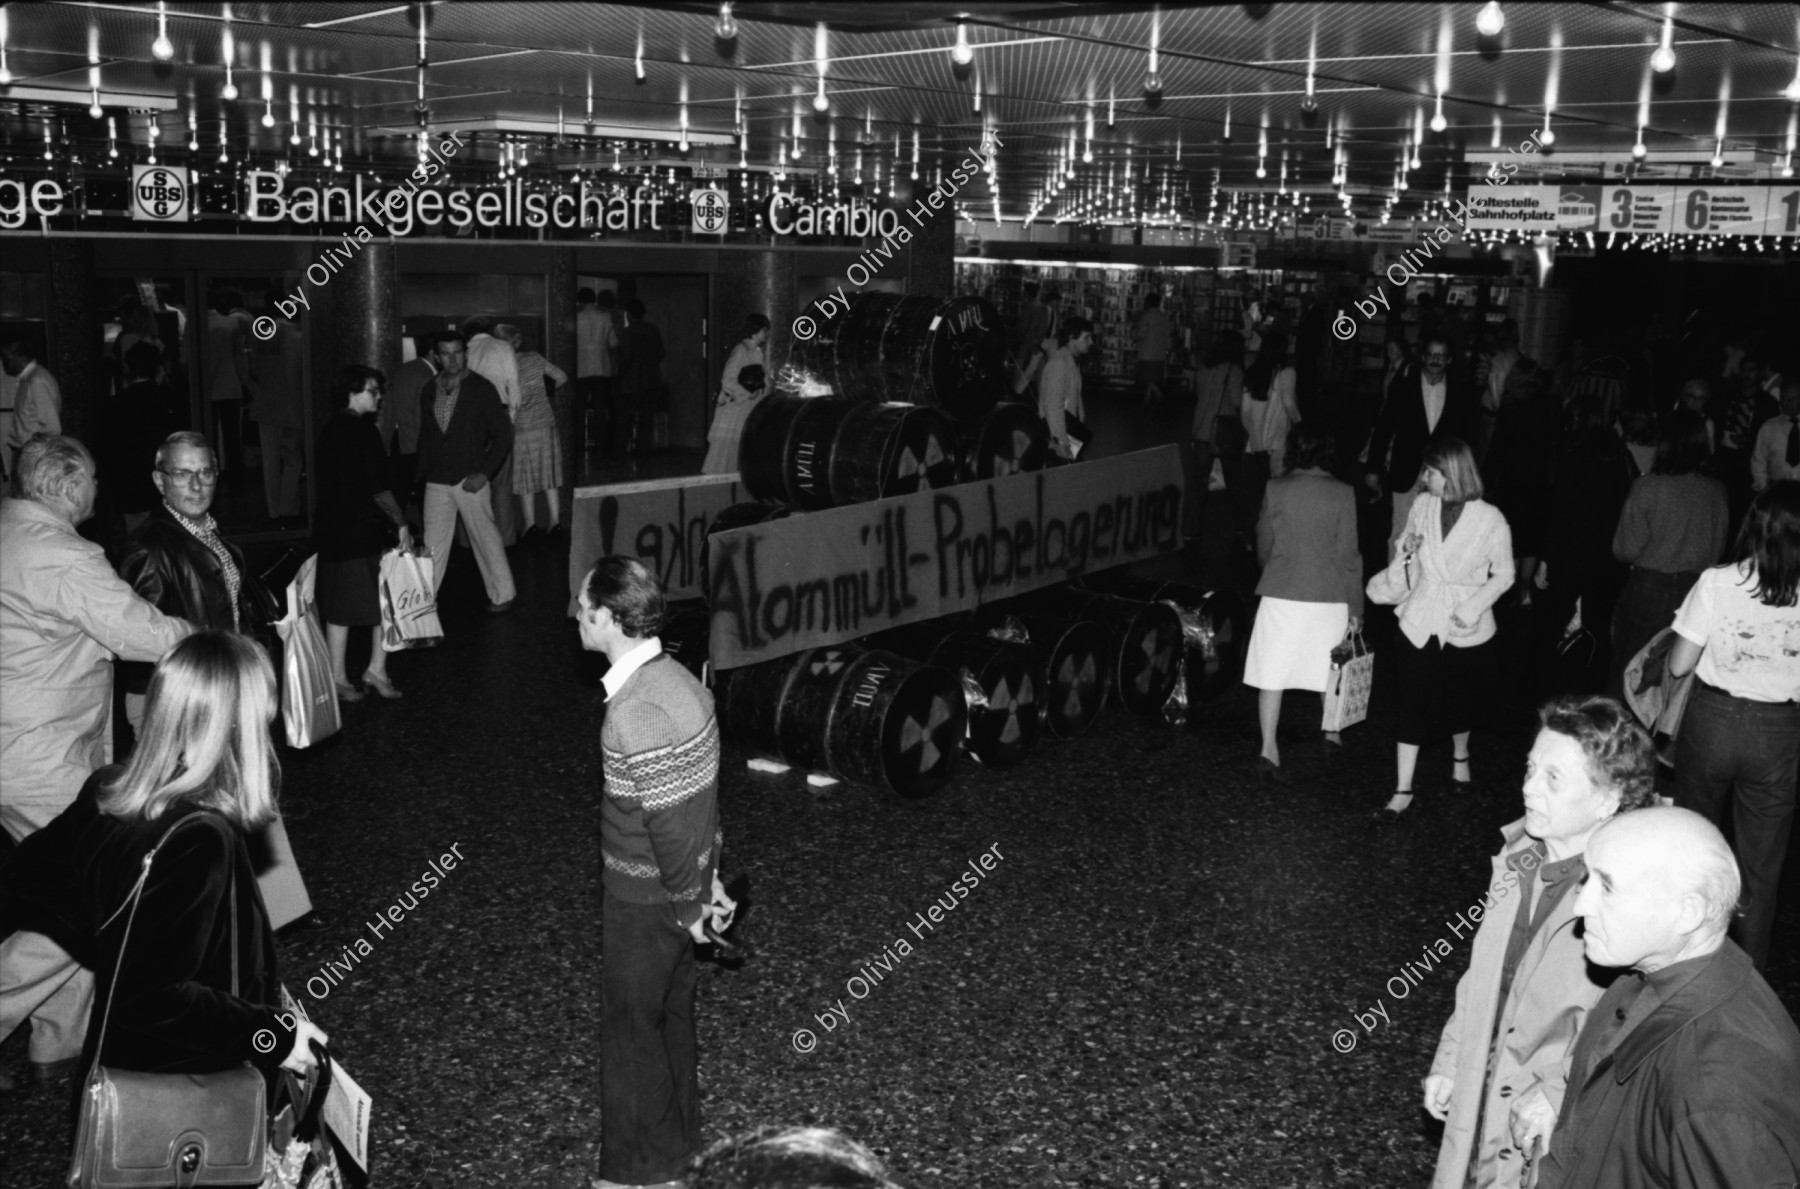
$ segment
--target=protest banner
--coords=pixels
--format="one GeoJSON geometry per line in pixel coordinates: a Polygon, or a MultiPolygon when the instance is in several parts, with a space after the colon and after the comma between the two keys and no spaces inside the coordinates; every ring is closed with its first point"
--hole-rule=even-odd
{"type": "Polygon", "coordinates": [[[1086,572],[1127,564],[1179,548],[1183,476],[1178,447],[1168,447],[810,513],[715,534],[710,545],[711,655],[715,669],[731,668],[848,640],[889,627],[931,619],[1068,580],[1086,572]]]}
{"type": "Polygon", "coordinates": [[[712,517],[725,508],[749,499],[734,473],[723,475],[707,475],[576,488],[571,515],[570,582],[569,615],[575,615],[579,583],[599,557],[619,553],[637,556],[658,576],[669,599],[701,597],[700,555],[712,517]]]}

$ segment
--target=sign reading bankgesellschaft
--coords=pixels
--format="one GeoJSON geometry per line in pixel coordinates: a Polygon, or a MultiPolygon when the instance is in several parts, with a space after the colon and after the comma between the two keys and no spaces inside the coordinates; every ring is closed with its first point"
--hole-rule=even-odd
{"type": "Polygon", "coordinates": [[[811,513],[715,534],[710,540],[711,658],[715,669],[732,668],[851,639],[893,626],[931,619],[1068,580],[1081,574],[1137,561],[1179,548],[1183,478],[1179,450],[1171,447],[811,513]]]}

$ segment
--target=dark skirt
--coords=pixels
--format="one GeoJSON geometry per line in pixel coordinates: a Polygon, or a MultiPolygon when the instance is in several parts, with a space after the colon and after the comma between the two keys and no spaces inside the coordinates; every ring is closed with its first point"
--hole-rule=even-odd
{"type": "Polygon", "coordinates": [[[317,603],[324,622],[344,626],[375,626],[381,623],[379,599],[379,554],[331,561],[321,558],[318,564],[315,591],[317,603]]]}
{"type": "Polygon", "coordinates": [[[1395,677],[1397,692],[1397,742],[1422,746],[1488,723],[1489,705],[1497,677],[1497,637],[1472,647],[1447,647],[1435,636],[1420,650],[1402,632],[1395,633],[1395,677]]]}

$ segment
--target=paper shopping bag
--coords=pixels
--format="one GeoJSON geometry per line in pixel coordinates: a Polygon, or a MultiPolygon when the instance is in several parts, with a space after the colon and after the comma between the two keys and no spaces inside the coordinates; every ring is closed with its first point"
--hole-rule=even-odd
{"type": "Polygon", "coordinates": [[[1371,689],[1374,657],[1359,633],[1346,634],[1345,641],[1333,649],[1331,655],[1332,662],[1324,695],[1324,712],[1321,730],[1338,731],[1363,721],[1367,715],[1371,689]]]}
{"type": "Polygon", "coordinates": [[[433,559],[428,555],[411,554],[395,548],[384,554],[380,563],[381,647],[389,652],[442,643],[443,633],[436,609],[433,559]]]}
{"type": "Polygon", "coordinates": [[[287,614],[275,626],[283,643],[282,714],[289,744],[302,749],[335,734],[342,726],[330,658],[314,600],[317,565],[316,554],[305,561],[287,591],[287,614]]]}

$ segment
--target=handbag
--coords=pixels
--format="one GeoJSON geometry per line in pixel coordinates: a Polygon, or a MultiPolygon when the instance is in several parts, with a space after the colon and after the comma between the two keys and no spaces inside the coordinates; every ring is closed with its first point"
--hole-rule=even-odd
{"type": "Polygon", "coordinates": [[[1331,650],[1331,667],[1323,697],[1322,731],[1336,732],[1364,721],[1368,713],[1374,664],[1374,653],[1366,647],[1361,631],[1346,633],[1345,640],[1331,650]]]}
{"type": "MultiPolygon", "coordinates": [[[[196,1186],[257,1186],[263,1182],[268,1123],[267,1087],[261,1072],[247,1063],[231,1070],[202,1074],[163,1074],[114,1069],[99,1064],[120,970],[139,903],[155,856],[176,829],[202,815],[192,815],[171,826],[145,858],[129,898],[101,927],[101,932],[129,905],[130,909],[110,985],[95,1055],[81,1098],[78,1131],[67,1184],[73,1189],[159,1189],[196,1186]]],[[[233,997],[239,994],[236,870],[233,862],[229,887],[233,997]]]]}
{"type": "Polygon", "coordinates": [[[293,748],[304,748],[333,735],[342,727],[330,657],[314,604],[317,554],[305,560],[287,591],[288,613],[275,627],[283,643],[282,674],[282,714],[288,742],[293,748]]]}
{"type": "Polygon", "coordinates": [[[434,561],[431,556],[405,552],[397,548],[384,553],[380,562],[381,646],[387,653],[442,643],[443,633],[436,607],[434,561]]]}

